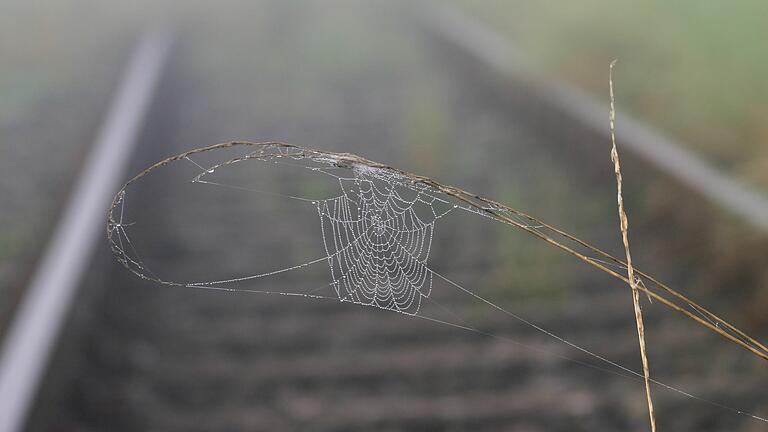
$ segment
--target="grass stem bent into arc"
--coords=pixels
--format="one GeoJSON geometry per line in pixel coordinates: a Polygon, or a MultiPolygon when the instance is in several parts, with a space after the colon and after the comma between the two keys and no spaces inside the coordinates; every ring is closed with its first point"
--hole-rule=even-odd
{"type": "MultiPolygon", "coordinates": [[[[192,286],[188,283],[164,280],[132,263],[120,241],[120,233],[125,231],[118,211],[127,187],[157,169],[180,160],[189,160],[190,156],[227,148],[241,147],[249,150],[246,155],[230,159],[210,167],[198,175],[193,181],[200,181],[206,174],[224,166],[249,160],[269,161],[278,158],[289,158],[297,160],[306,160],[336,168],[347,169],[366,175],[388,176],[404,185],[409,185],[431,193],[443,195],[456,201],[462,209],[520,229],[561,250],[596,269],[628,284],[629,280],[621,270],[626,268],[626,262],[574,236],[523,212],[496,201],[464,190],[457,187],[443,184],[428,177],[410,173],[349,153],[340,153],[313,149],[281,142],[262,142],[232,141],[191,150],[162,160],[145,169],[127,182],[115,196],[108,210],[107,236],[113,251],[119,262],[139,277],[162,284],[178,286],[192,286]]],[[[638,280],[635,285],[650,298],[679,313],[764,360],[768,360],[768,347],[691,299],[639,269],[633,268],[638,280]]]]}

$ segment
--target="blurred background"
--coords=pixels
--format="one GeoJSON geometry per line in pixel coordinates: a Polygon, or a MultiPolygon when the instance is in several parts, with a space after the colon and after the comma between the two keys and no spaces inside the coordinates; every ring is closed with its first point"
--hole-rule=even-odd
{"type": "MultiPolygon", "coordinates": [[[[764,1],[716,2],[611,1],[547,2],[446,0],[438,2],[324,0],[191,2],[0,1],[0,337],[6,336],[94,145],[141,36],[162,27],[172,40],[125,171],[115,173],[122,183],[152,163],[185,150],[231,140],[277,140],[332,151],[351,152],[487,196],[542,219],[615,254],[621,254],[607,117],[602,131],[583,121],[578,107],[560,107],[540,92],[550,83],[584,91],[584,111],[592,98],[608,106],[608,63],[618,57],[616,77],[617,108],[678,143],[695,158],[750,191],[758,209],[768,195],[768,61],[763,52],[768,6],[764,1]],[[488,59],[501,56],[520,66],[511,72],[488,59]],[[496,39],[477,38],[476,30],[496,39]]],[[[248,294],[219,293],[158,286],[134,277],[113,260],[100,233],[58,333],[29,412],[25,430],[520,430],[639,430],[648,422],[642,384],[496,339],[368,308],[248,294]]],[[[636,264],[762,340],[768,338],[768,239],[765,231],[658,164],[622,145],[621,121],[617,126],[636,264]]],[[[466,285],[558,334],[633,369],[640,369],[630,294],[624,286],[513,230],[469,218],[445,228],[436,239],[432,265],[450,271],[466,285]]],[[[321,238],[280,205],[243,195],[209,198],[175,192],[169,185],[181,178],[160,177],[156,186],[133,196],[135,208],[151,216],[152,256],[162,267],[211,279],[220,273],[254,272],[267,257],[276,257],[275,268],[291,265],[321,238]],[[190,214],[207,219],[200,225],[189,223],[190,214]],[[255,213],[270,223],[252,223],[255,213]]],[[[765,416],[768,412],[766,363],[655,304],[645,304],[651,368],[656,378],[704,398],[765,416]]],[[[764,431],[766,424],[659,388],[655,392],[660,430],[764,431]]],[[[484,330],[581,361],[593,361],[524,326],[470,311],[484,330]]],[[[461,298],[449,305],[461,310],[461,298]]]]}

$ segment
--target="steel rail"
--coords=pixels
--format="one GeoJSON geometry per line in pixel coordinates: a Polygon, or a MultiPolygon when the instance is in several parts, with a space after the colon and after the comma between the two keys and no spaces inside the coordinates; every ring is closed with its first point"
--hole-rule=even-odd
{"type": "MultiPolygon", "coordinates": [[[[545,104],[577,121],[589,130],[605,137],[606,149],[610,139],[608,125],[608,104],[593,97],[582,90],[546,74],[530,60],[519,48],[478,21],[455,8],[439,2],[429,2],[427,7],[421,8],[419,16],[427,29],[497,75],[523,84],[540,98],[545,104]]],[[[709,201],[763,231],[768,231],[768,197],[712,165],[680,143],[658,131],[638,119],[626,114],[616,114],[617,137],[623,147],[709,201]]]]}
{"type": "Polygon", "coordinates": [[[0,432],[15,432],[23,429],[37,392],[69,310],[75,299],[79,282],[86,271],[95,246],[101,239],[104,209],[108,207],[114,190],[119,186],[122,176],[136,143],[159,82],[171,45],[170,33],[160,29],[146,33],[137,44],[80,176],[24,296],[15,313],[0,353],[0,432]]]}

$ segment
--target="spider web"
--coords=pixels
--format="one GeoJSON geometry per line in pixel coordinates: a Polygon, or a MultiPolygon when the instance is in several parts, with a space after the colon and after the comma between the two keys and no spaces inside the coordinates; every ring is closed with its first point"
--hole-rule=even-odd
{"type": "MultiPolygon", "coordinates": [[[[130,181],[116,196],[109,214],[108,236],[112,250],[118,261],[139,277],[163,284],[212,290],[239,291],[341,301],[387,310],[493,337],[591,368],[639,381],[644,375],[559,336],[527,319],[496,304],[433,269],[428,262],[438,221],[458,210],[498,221],[498,214],[513,221],[520,227],[537,232],[550,229],[525,216],[491,204],[486,207],[473,206],[449,196],[426,183],[391,168],[359,162],[354,155],[334,154],[278,144],[259,146],[257,150],[235,158],[206,166],[193,160],[197,153],[209,150],[203,149],[185,153],[156,164],[130,181]],[[128,234],[133,225],[125,219],[126,188],[152,170],[176,161],[184,161],[197,170],[192,183],[279,197],[312,205],[317,211],[324,255],[292,266],[261,273],[217,280],[181,282],[163,279],[145,263],[128,234]],[[600,366],[527,345],[477,328],[430,297],[435,278],[482,303],[600,362],[600,366]],[[318,199],[263,190],[217,181],[212,177],[218,170],[253,160],[285,167],[304,169],[331,177],[337,183],[339,193],[329,198],[318,199]],[[330,274],[330,282],[305,291],[286,292],[244,288],[241,283],[302,270],[325,262],[330,274]],[[450,321],[421,313],[422,306],[427,302],[448,313],[450,321]],[[330,287],[335,297],[320,293],[330,287]]],[[[656,380],[651,380],[654,384],[698,401],[764,422],[768,419],[703,398],[656,380]]],[[[588,259],[608,267],[626,269],[621,265],[591,255],[588,259]]],[[[710,320],[696,305],[689,304],[691,310],[710,320]]],[[[638,277],[637,283],[644,287],[644,281],[638,277]]]]}
{"type": "Polygon", "coordinates": [[[384,183],[384,189],[380,188],[370,175],[357,170],[358,175],[352,179],[339,178],[339,183],[343,194],[338,197],[317,202],[324,248],[327,254],[333,286],[340,300],[386,309],[408,314],[417,314],[422,303],[431,294],[433,275],[427,266],[436,221],[449,212],[437,213],[434,205],[437,198],[418,191],[409,198],[398,190],[397,181],[393,179],[384,183]],[[426,221],[424,215],[420,216],[419,207],[427,210],[426,221]]]}

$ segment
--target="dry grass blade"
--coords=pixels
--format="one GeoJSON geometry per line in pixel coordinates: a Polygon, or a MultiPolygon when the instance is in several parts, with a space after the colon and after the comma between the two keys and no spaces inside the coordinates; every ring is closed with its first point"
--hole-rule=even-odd
{"type": "MultiPolygon", "coordinates": [[[[628,284],[630,280],[621,269],[628,265],[624,261],[574,236],[525,213],[493,200],[477,195],[456,187],[442,184],[430,178],[410,173],[352,154],[318,150],[280,142],[267,142],[259,143],[240,141],[232,141],[191,150],[165,159],[152,165],[129,180],[115,196],[108,212],[107,235],[117,259],[132,272],[139,277],[166,285],[181,286],[185,284],[164,280],[131,267],[119,254],[117,234],[120,226],[119,207],[126,188],[143,177],[160,168],[193,155],[227,148],[240,147],[250,150],[248,155],[229,160],[208,168],[213,169],[247,159],[265,159],[265,152],[279,150],[286,156],[300,159],[305,158],[325,162],[331,161],[339,167],[353,169],[357,167],[372,168],[400,176],[410,183],[426,186],[455,200],[495,220],[518,228],[563,251],[594,268],[628,284]]],[[[761,343],[699,304],[637,268],[632,268],[636,276],[643,278],[644,283],[635,285],[636,289],[644,293],[654,300],[747,350],[758,357],[768,361],[768,348],[761,343]]]]}
{"type": "Polygon", "coordinates": [[[609,114],[610,130],[612,146],[611,153],[617,184],[617,201],[621,232],[626,258],[628,279],[631,290],[637,331],[643,368],[644,381],[651,428],[652,432],[656,432],[656,421],[650,385],[650,373],[646,347],[645,334],[640,298],[631,257],[628,234],[628,220],[624,206],[622,190],[622,178],[620,160],[616,145],[615,132],[615,99],[613,87],[613,70],[617,60],[610,62],[609,72],[610,110],[609,114]]]}

